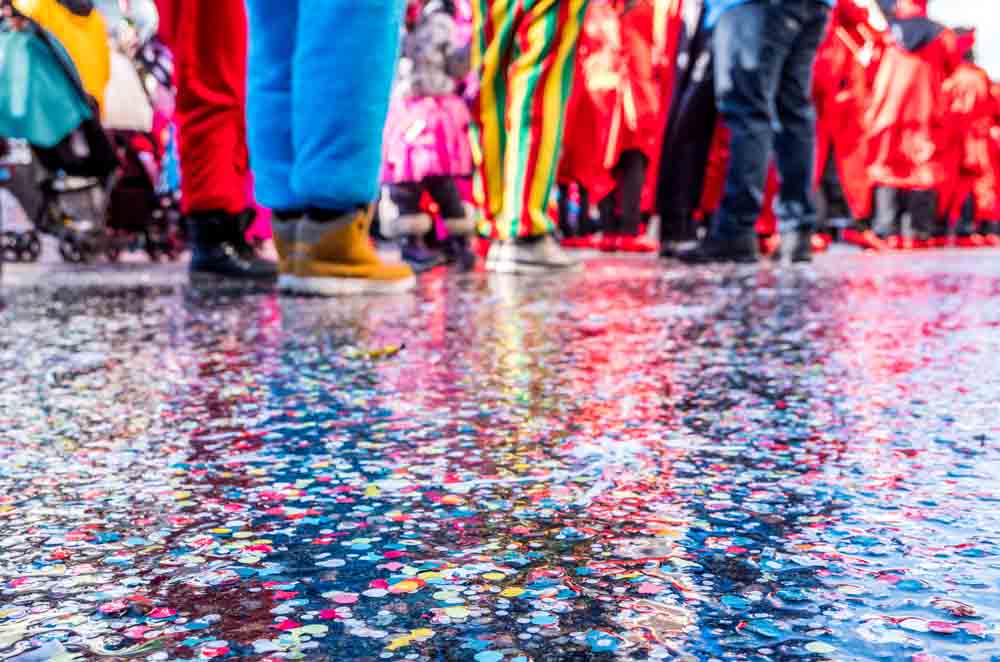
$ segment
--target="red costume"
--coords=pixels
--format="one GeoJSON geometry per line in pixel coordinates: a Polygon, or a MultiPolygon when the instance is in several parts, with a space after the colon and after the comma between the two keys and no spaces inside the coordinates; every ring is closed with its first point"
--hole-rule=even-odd
{"type": "Polygon", "coordinates": [[[673,56],[682,26],[681,0],[637,0],[632,8],[621,13],[616,0],[601,0],[590,3],[579,46],[575,83],[566,118],[566,133],[559,174],[561,183],[578,182],[590,191],[592,199],[602,199],[616,185],[610,173],[623,153],[632,150],[643,152],[650,164],[642,206],[645,211],[653,209],[655,180],[665,121],[666,105],[664,100],[670,98],[673,85],[673,56]]]}
{"type": "Polygon", "coordinates": [[[599,0],[589,4],[579,42],[573,89],[566,112],[564,140],[557,180],[562,184],[577,183],[589,191],[592,199],[600,200],[614,188],[614,182],[604,165],[604,161],[621,82],[621,38],[618,12],[609,0],[599,0]]]}
{"type": "Polygon", "coordinates": [[[867,142],[869,163],[868,172],[874,186],[908,190],[931,190],[940,186],[946,175],[941,152],[938,147],[944,107],[940,95],[944,80],[952,73],[961,61],[960,43],[955,32],[937,25],[926,18],[926,0],[900,0],[897,6],[893,32],[902,37],[886,48],[875,78],[871,101],[865,119],[869,132],[867,142]]]}
{"type": "Polygon", "coordinates": [[[247,207],[246,183],[248,172],[248,153],[245,128],[247,36],[246,12],[243,0],[156,0],[161,19],[160,36],[173,51],[177,68],[178,95],[176,113],[182,174],[182,202],[185,212],[223,211],[234,215],[247,207]]]}
{"type": "Polygon", "coordinates": [[[962,206],[971,194],[975,197],[976,221],[990,221],[997,205],[996,181],[992,158],[990,134],[996,114],[995,103],[991,93],[991,82],[987,73],[981,68],[970,62],[963,62],[945,82],[942,89],[942,98],[945,105],[945,114],[941,132],[942,140],[942,161],[947,169],[946,177],[942,183],[940,213],[947,221],[955,221],[960,216],[962,206]]]}
{"type": "Polygon", "coordinates": [[[642,197],[642,210],[652,211],[655,204],[655,188],[668,108],[666,101],[671,98],[673,90],[673,64],[683,20],[681,14],[681,0],[636,0],[636,4],[621,15],[621,29],[624,64],[617,106],[605,166],[613,169],[622,153],[632,150],[641,151],[648,161],[647,178],[642,197]]]}
{"type": "Polygon", "coordinates": [[[832,156],[847,203],[854,219],[863,219],[871,216],[872,186],[868,171],[865,113],[869,95],[869,82],[885,39],[884,33],[872,26],[868,10],[855,4],[854,0],[840,0],[835,8],[828,34],[818,53],[815,65],[813,94],[817,110],[817,143],[816,180],[817,187],[832,156]]]}
{"type": "MultiPolygon", "coordinates": [[[[991,96],[993,100],[993,116],[990,123],[989,143],[990,149],[990,160],[991,164],[990,173],[983,184],[977,184],[977,192],[980,185],[1000,186],[1000,83],[992,83],[991,88],[991,96]]],[[[990,209],[983,208],[982,213],[988,216],[988,220],[995,223],[1000,221],[1000,196],[994,195],[994,206],[990,209]]],[[[1000,227],[992,227],[991,232],[1000,232],[1000,227]]]]}

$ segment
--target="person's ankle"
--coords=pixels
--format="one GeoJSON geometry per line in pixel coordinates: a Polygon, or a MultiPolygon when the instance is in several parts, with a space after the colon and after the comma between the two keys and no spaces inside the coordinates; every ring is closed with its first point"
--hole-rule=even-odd
{"type": "Polygon", "coordinates": [[[322,223],[335,221],[342,218],[347,214],[353,213],[364,209],[364,206],[359,206],[352,209],[309,208],[307,212],[310,220],[322,223]]]}
{"type": "Polygon", "coordinates": [[[307,212],[303,209],[285,209],[283,210],[272,210],[272,214],[276,220],[284,222],[292,221],[304,217],[307,212]]]}

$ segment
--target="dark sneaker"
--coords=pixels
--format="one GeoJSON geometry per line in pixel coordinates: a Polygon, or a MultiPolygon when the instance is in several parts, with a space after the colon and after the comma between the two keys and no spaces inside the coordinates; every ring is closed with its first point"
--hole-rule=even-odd
{"type": "Polygon", "coordinates": [[[255,216],[250,212],[235,215],[218,212],[195,214],[188,218],[188,229],[192,250],[189,272],[193,278],[221,278],[259,282],[275,281],[279,272],[275,263],[259,257],[253,247],[245,238],[245,231],[255,216]]]}
{"type": "Polygon", "coordinates": [[[780,243],[772,258],[777,262],[786,263],[808,263],[813,261],[812,231],[799,230],[782,234],[780,243]]]}
{"type": "Polygon", "coordinates": [[[401,257],[415,272],[420,273],[427,271],[443,263],[443,258],[439,253],[428,248],[420,237],[416,236],[404,236],[401,243],[401,257]]]}
{"type": "Polygon", "coordinates": [[[475,268],[476,262],[476,255],[471,248],[469,237],[462,236],[449,237],[445,245],[445,253],[449,261],[454,264],[457,269],[464,272],[471,271],[475,268]]]}
{"type": "Polygon", "coordinates": [[[678,252],[676,256],[679,261],[689,264],[706,264],[720,262],[755,263],[759,260],[759,253],[757,237],[754,231],[732,236],[723,236],[716,234],[711,234],[704,239],[696,246],[690,249],[678,252]]]}

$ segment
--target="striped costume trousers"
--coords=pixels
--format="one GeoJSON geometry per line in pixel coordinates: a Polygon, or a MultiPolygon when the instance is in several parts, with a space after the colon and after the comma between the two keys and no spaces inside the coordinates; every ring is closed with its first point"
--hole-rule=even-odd
{"type": "Polygon", "coordinates": [[[474,111],[474,154],[477,167],[475,192],[490,236],[502,240],[546,234],[554,230],[548,208],[558,163],[566,107],[572,86],[576,48],[588,0],[472,0],[474,19],[472,53],[474,69],[480,74],[481,87],[474,111]]]}

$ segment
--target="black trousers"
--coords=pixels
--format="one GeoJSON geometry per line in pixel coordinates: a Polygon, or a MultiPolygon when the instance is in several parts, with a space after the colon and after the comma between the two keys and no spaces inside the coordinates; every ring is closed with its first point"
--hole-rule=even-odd
{"type": "Polygon", "coordinates": [[[874,215],[872,223],[874,232],[882,238],[894,235],[908,236],[917,239],[928,239],[933,232],[937,212],[937,192],[933,190],[902,190],[880,186],[874,192],[874,215]],[[908,221],[910,227],[904,227],[908,221]]]}
{"type": "Polygon", "coordinates": [[[693,216],[700,203],[704,186],[704,179],[718,116],[714,88],[711,34],[699,21],[699,26],[689,40],[678,50],[674,95],[669,101],[670,111],[665,131],[657,183],[657,209],[661,219],[661,240],[666,241],[678,241],[696,238],[696,231],[693,216]]]}
{"type": "Polygon", "coordinates": [[[440,208],[441,217],[445,219],[459,219],[464,218],[466,214],[461,195],[454,177],[446,176],[434,176],[425,178],[422,182],[393,184],[389,186],[390,198],[397,207],[400,214],[409,215],[421,213],[421,198],[426,191],[440,208]]]}
{"type": "Polygon", "coordinates": [[[642,195],[649,164],[647,157],[640,150],[630,150],[623,153],[613,172],[616,182],[616,187],[600,204],[602,224],[605,231],[610,233],[634,236],[638,235],[642,221],[642,195]]]}

